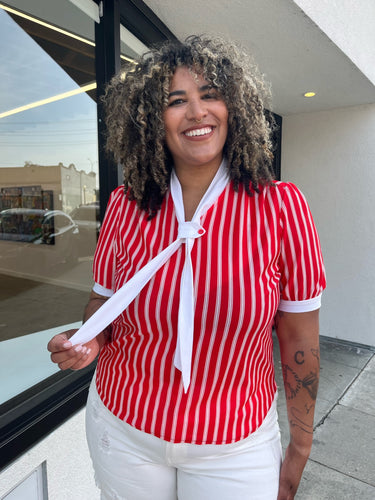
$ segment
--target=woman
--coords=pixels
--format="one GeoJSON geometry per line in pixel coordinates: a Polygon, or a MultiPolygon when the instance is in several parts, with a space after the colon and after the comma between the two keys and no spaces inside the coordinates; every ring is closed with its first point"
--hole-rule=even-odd
{"type": "Polygon", "coordinates": [[[111,81],[105,98],[108,129],[108,147],[124,166],[125,185],[112,192],[94,258],[94,287],[85,313],[83,329],[57,335],[48,343],[52,360],[62,369],[79,369],[88,365],[99,355],[96,377],[91,385],[87,409],[87,429],[88,441],[102,498],[180,500],[240,499],[293,500],[312,445],[313,416],[319,375],[318,311],[325,278],[318,238],[307,203],[293,184],[272,181],[270,129],[264,113],[265,86],[247,56],[234,46],[216,39],[191,37],[183,43],[167,44],[144,57],[137,66],[111,81]],[[290,443],[282,460],[276,409],[276,389],[272,352],[272,328],[275,323],[280,345],[290,427],[290,443]]]}

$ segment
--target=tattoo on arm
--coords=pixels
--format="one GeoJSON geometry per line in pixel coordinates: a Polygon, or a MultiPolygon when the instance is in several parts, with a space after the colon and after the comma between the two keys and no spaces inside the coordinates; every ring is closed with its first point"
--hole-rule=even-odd
{"type": "MultiPolygon", "coordinates": [[[[284,383],[287,399],[295,399],[301,388],[305,388],[308,392],[313,401],[315,401],[317,397],[319,378],[318,370],[312,370],[308,375],[301,379],[296,372],[287,364],[282,364],[284,383]]],[[[297,365],[301,365],[305,363],[304,356],[304,351],[296,351],[294,358],[297,365]]],[[[319,349],[311,349],[313,355],[319,362],[319,349]]]]}
{"type": "Polygon", "coordinates": [[[311,349],[311,352],[316,359],[317,359],[318,363],[320,363],[320,355],[319,348],[317,349],[311,349]]]}
{"type": "Polygon", "coordinates": [[[318,388],[319,380],[316,372],[311,371],[310,374],[305,377],[302,381],[302,385],[309,393],[311,398],[315,401],[317,397],[318,388]]]}
{"type": "Polygon", "coordinates": [[[303,417],[303,412],[294,407],[292,407],[290,413],[291,413],[291,417],[289,421],[291,426],[294,427],[298,427],[303,431],[309,434],[313,434],[313,427],[311,424],[304,422],[303,417]]]}
{"type": "Polygon", "coordinates": [[[307,376],[302,379],[287,365],[283,363],[282,368],[285,388],[286,394],[287,399],[294,399],[297,395],[302,387],[306,389],[309,393],[311,398],[315,401],[317,397],[319,379],[316,371],[311,371],[307,376]]]}
{"type": "Polygon", "coordinates": [[[297,351],[295,354],[294,359],[296,363],[296,364],[301,365],[305,362],[304,357],[304,351],[297,351]]]}
{"type": "Polygon", "coordinates": [[[301,350],[296,351],[293,358],[295,364],[292,363],[293,368],[284,362],[282,368],[286,397],[289,401],[295,399],[301,390],[306,389],[311,399],[311,402],[304,402],[304,406],[300,408],[293,406],[289,407],[288,411],[289,417],[289,423],[291,428],[297,428],[308,434],[313,434],[313,426],[312,417],[318,390],[319,376],[319,349],[310,349],[312,355],[314,359],[313,365],[318,365],[309,372],[306,376],[306,368],[303,374],[304,365],[307,358],[305,360],[305,352],[301,350]]]}
{"type": "Polygon", "coordinates": [[[302,386],[302,381],[294,371],[286,364],[282,364],[282,368],[284,383],[286,394],[287,399],[290,400],[295,398],[299,392],[302,386]]]}
{"type": "Polygon", "coordinates": [[[310,405],[306,404],[305,405],[306,414],[309,414],[311,410],[315,408],[315,405],[313,404],[310,405]]]}

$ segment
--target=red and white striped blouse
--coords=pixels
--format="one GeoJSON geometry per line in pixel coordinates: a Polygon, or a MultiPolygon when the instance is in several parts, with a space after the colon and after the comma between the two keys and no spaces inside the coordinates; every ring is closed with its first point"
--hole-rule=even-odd
{"type": "MultiPolygon", "coordinates": [[[[236,193],[230,182],[200,221],[207,233],[195,241],[191,254],[194,276],[195,309],[193,355],[189,390],[184,394],[180,371],[173,364],[176,345],[180,282],[185,253],[183,244],[153,277],[136,298],[112,324],[112,339],[101,351],[98,363],[96,380],[99,394],[104,403],[113,414],[140,430],[172,442],[219,444],[234,442],[246,437],[260,426],[271,405],[276,392],[272,347],[272,324],[277,309],[300,312],[319,308],[321,293],[325,286],[325,275],[318,236],[305,198],[293,184],[278,182],[249,197],[241,185],[236,193]]],[[[148,262],[176,239],[178,227],[172,198],[168,192],[160,210],[152,220],[124,195],[123,186],[112,193],[100,234],[94,261],[94,277],[99,294],[108,295],[117,290],[148,262]]]]}

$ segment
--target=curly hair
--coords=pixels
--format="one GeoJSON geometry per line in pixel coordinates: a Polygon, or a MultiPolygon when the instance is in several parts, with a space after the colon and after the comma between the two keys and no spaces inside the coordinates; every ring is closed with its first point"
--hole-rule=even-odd
{"type": "Polygon", "coordinates": [[[169,185],[173,159],[166,145],[163,114],[168,104],[170,82],[177,68],[183,66],[190,68],[216,88],[226,104],[228,111],[228,133],[223,152],[228,161],[229,175],[236,191],[241,182],[249,195],[261,185],[270,184],[273,178],[272,161],[271,127],[265,113],[265,107],[270,97],[269,90],[252,59],[238,46],[223,39],[197,36],[190,36],[183,42],[168,42],[144,54],[136,64],[124,66],[121,72],[113,78],[107,87],[103,99],[107,129],[106,147],[123,166],[125,190],[130,193],[130,198],[137,201],[139,208],[148,212],[151,218],[157,213],[169,185]]]}

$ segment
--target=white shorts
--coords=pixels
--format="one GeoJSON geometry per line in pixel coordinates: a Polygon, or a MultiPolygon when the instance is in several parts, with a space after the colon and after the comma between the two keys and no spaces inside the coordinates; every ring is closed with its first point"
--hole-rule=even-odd
{"type": "Polygon", "coordinates": [[[215,445],[176,444],[168,442],[138,430],[114,416],[105,406],[99,398],[94,379],[90,389],[86,413],[86,429],[89,448],[95,471],[96,481],[101,491],[101,500],[276,500],[282,455],[276,405],[276,399],[259,429],[247,438],[233,444],[215,445]]]}

